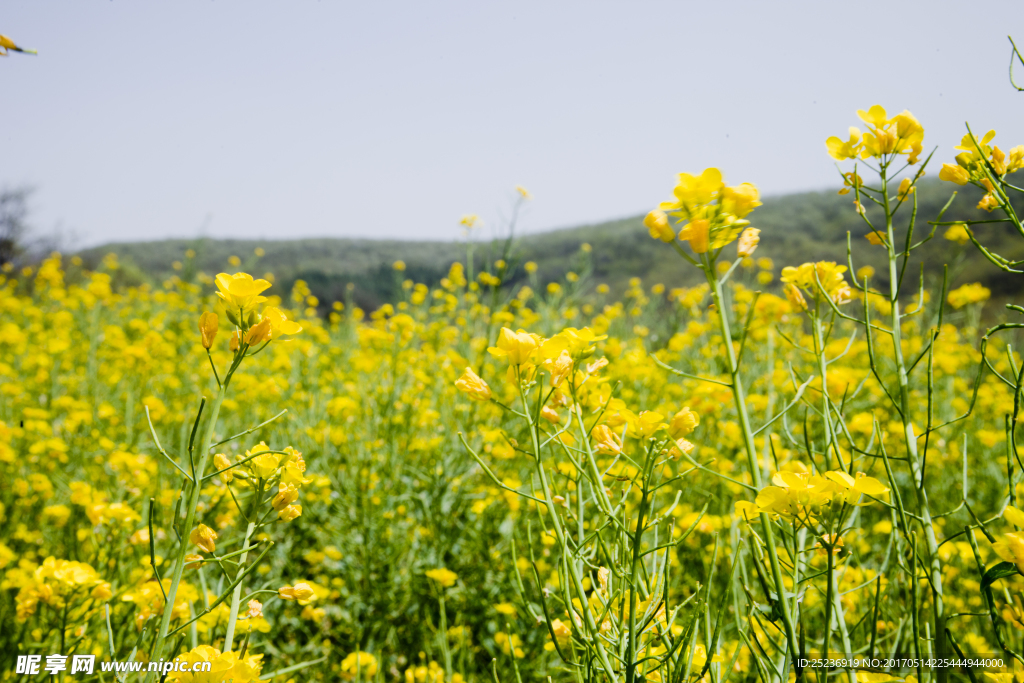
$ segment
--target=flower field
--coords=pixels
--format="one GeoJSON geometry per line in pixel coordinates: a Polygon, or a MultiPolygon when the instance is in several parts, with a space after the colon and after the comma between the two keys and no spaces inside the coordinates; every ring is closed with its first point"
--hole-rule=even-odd
{"type": "Polygon", "coordinates": [[[679,268],[700,270],[706,283],[683,289],[635,278],[620,297],[585,277],[591,251],[585,243],[560,282],[544,282],[510,250],[500,260],[456,262],[439,284],[402,281],[400,300],[369,313],[348,302],[319,302],[302,280],[283,292],[254,256],[217,274],[196,272],[187,253],[182,276],[144,287],[120,287],[115,256],[93,269],[56,254],[39,264],[4,268],[0,290],[0,678],[20,680],[32,655],[41,675],[108,681],[483,681],[772,681],[1013,680],[1024,661],[1024,467],[1015,433],[1022,416],[1021,308],[996,309],[982,285],[926,279],[911,257],[918,245],[939,239],[951,256],[978,248],[993,268],[1020,274],[1020,266],[985,248],[986,225],[917,215],[915,186],[931,162],[952,191],[969,183],[983,188],[991,222],[1024,236],[1013,202],[1024,146],[1002,151],[988,135],[967,134],[957,148],[943,140],[933,162],[923,152],[924,127],[907,111],[893,116],[877,105],[859,113],[866,130],[828,139],[853,210],[864,216],[863,239],[887,255],[888,271],[857,266],[844,252],[819,263],[774,263],[758,256],[757,189],[748,183],[729,186],[718,169],[680,175],[667,200],[645,218],[652,237],[679,253],[679,268]],[[70,672],[54,656],[94,655],[98,661],[174,662],[174,670],[70,672]],[[807,664],[817,658],[903,659],[871,670],[807,664]],[[935,667],[927,659],[1002,659],[1003,667],[935,667]],[[520,271],[529,284],[506,285],[520,271]],[[209,672],[182,670],[209,661],[209,672]]]}

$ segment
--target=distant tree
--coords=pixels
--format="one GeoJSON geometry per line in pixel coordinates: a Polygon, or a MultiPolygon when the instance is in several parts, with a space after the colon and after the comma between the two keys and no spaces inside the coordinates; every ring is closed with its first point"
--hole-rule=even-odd
{"type": "Polygon", "coordinates": [[[33,190],[24,188],[6,188],[0,189],[0,266],[11,262],[22,253],[24,246],[24,240],[29,228],[27,222],[28,212],[28,200],[33,190]]]}

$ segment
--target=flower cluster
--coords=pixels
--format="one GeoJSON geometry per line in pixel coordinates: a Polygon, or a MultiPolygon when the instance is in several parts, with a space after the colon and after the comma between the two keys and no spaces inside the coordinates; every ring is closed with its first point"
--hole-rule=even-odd
{"type": "Polygon", "coordinates": [[[944,163],[939,174],[939,179],[961,185],[973,183],[985,189],[986,193],[976,208],[991,211],[1001,205],[991,178],[1000,180],[1009,173],[1014,173],[1024,167],[1024,145],[1019,145],[1005,152],[998,147],[989,145],[996,135],[995,130],[990,130],[978,141],[970,132],[962,138],[960,145],[954,148],[961,152],[955,156],[956,164],[944,163]]]}
{"type": "Polygon", "coordinates": [[[835,304],[847,304],[852,298],[852,290],[844,278],[847,268],[832,262],[805,263],[797,267],[786,267],[782,269],[781,280],[785,285],[785,293],[791,304],[798,309],[807,309],[807,304],[804,293],[808,294],[813,301],[820,301],[822,293],[835,304]]]}
{"type": "Polygon", "coordinates": [[[748,182],[729,187],[724,184],[721,172],[715,168],[708,168],[698,176],[680,172],[671,201],[662,202],[657,209],[646,216],[644,223],[653,238],[669,243],[679,240],[688,242],[694,253],[701,254],[720,249],[734,241],[746,227],[739,247],[739,256],[749,256],[756,247],[759,231],[747,227],[751,224],[745,217],[760,204],[758,188],[748,182]],[[675,219],[676,227],[672,227],[669,218],[675,219]]]}
{"type": "Polygon", "coordinates": [[[108,601],[112,597],[111,584],[102,580],[93,567],[84,563],[54,558],[52,556],[45,559],[33,573],[30,581],[21,586],[16,598],[18,620],[23,621],[36,612],[40,603],[56,610],[62,610],[69,606],[70,601],[90,600],[97,603],[108,601]]]}
{"type": "Polygon", "coordinates": [[[829,471],[822,474],[814,474],[802,467],[795,470],[777,472],[772,479],[773,485],[766,486],[758,492],[755,503],[738,502],[736,506],[738,513],[749,519],[753,515],[763,512],[784,517],[794,521],[805,523],[815,520],[823,514],[822,509],[834,505],[861,505],[862,498],[882,498],[890,490],[875,478],[858,473],[854,477],[843,471],[829,471]]]}
{"type": "Polygon", "coordinates": [[[826,142],[829,153],[835,160],[881,158],[885,158],[896,155],[906,155],[908,164],[916,164],[923,149],[924,129],[908,110],[889,118],[885,109],[879,105],[874,105],[866,111],[858,109],[857,114],[868,127],[868,132],[863,134],[857,127],[850,127],[848,139],[844,140],[835,136],[828,138],[826,142]]]}

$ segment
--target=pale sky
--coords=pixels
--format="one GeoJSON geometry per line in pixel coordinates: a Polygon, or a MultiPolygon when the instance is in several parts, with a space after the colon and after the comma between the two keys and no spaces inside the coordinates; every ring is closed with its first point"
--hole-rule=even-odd
{"type": "Polygon", "coordinates": [[[968,119],[977,132],[995,128],[1002,148],[1024,143],[1024,94],[1013,91],[1007,79],[1010,31],[1024,43],[1024,3],[1017,0],[972,5],[961,2],[570,2],[340,2],[229,0],[160,2],[3,0],[0,33],[40,53],[0,59],[2,91],[0,185],[34,185],[33,218],[39,229],[72,232],[81,246],[113,241],[198,236],[277,239],[307,235],[455,239],[461,214],[478,212],[491,226],[497,224],[519,183],[535,195],[521,226],[531,232],[642,213],[670,194],[676,172],[719,166],[730,183],[753,182],[767,195],[834,186],[836,174],[823,140],[859,123],[854,112],[878,102],[893,112],[910,109],[926,127],[925,148],[940,145],[937,161],[950,161],[968,119]]]}

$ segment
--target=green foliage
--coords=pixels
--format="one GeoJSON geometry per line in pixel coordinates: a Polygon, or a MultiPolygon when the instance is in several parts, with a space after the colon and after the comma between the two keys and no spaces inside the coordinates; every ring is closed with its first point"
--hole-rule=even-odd
{"type": "MultiPolygon", "coordinates": [[[[98,263],[104,254],[114,252],[135,271],[140,281],[147,276],[159,281],[175,273],[169,266],[175,260],[183,261],[186,250],[196,250],[195,267],[210,274],[226,269],[229,256],[240,256],[243,269],[273,272],[286,288],[300,278],[325,305],[350,298],[367,310],[397,299],[400,281],[406,278],[429,284],[438,283],[453,262],[465,258],[465,245],[457,242],[410,242],[382,240],[320,238],[272,241],[240,240],[171,240],[103,245],[80,253],[88,264],[98,263]],[[406,262],[407,271],[397,277],[391,266],[396,259],[406,262]],[[256,247],[266,250],[261,260],[253,256],[256,247]]],[[[615,294],[623,292],[630,277],[643,273],[645,281],[674,286],[696,284],[700,275],[678,267],[677,257],[648,236],[641,215],[614,221],[518,237],[515,249],[519,262],[536,261],[541,283],[562,278],[568,262],[585,242],[593,245],[593,283],[607,283],[615,294]]],[[[842,259],[849,231],[855,263],[873,265],[879,272],[876,285],[886,285],[883,249],[869,245],[864,236],[868,231],[864,222],[850,207],[854,194],[839,196],[832,190],[766,198],[754,217],[754,225],[773,238],[763,241],[755,256],[772,258],[777,268],[810,260],[842,259]]],[[[991,289],[996,300],[1011,294],[1016,287],[1017,275],[994,270],[970,243],[962,247],[941,238],[947,226],[938,226],[934,239],[915,252],[907,276],[917,279],[921,262],[928,264],[927,275],[940,277],[942,264],[950,265],[951,287],[968,282],[980,282],[991,289]]],[[[918,187],[918,214],[924,217],[936,217],[955,190],[959,192],[942,220],[976,220],[991,217],[975,207],[982,193],[975,187],[956,188],[951,183],[921,182],[918,187]]],[[[1024,248],[1008,226],[996,224],[974,228],[994,250],[1011,258],[1024,258],[1024,248]]],[[[478,264],[500,257],[501,242],[475,246],[475,259],[478,264]]],[[[931,227],[921,223],[915,241],[926,236],[931,227]]],[[[512,285],[526,279],[520,270],[509,279],[512,285]]],[[[875,217],[876,207],[868,207],[868,217],[875,217]]],[[[910,200],[901,211],[912,211],[910,200]]]]}

